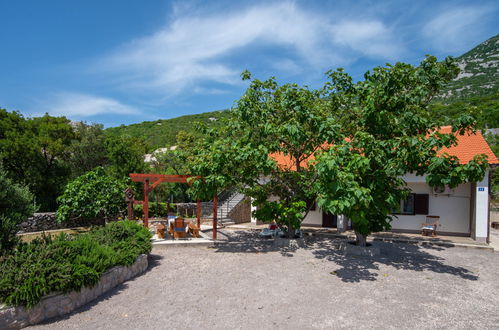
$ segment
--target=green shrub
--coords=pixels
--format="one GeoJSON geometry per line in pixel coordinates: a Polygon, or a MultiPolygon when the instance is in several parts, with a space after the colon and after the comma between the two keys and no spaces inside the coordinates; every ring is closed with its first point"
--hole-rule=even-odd
{"type": "Polygon", "coordinates": [[[96,169],[85,174],[77,178],[68,184],[63,194],[58,199],[59,206],[57,212],[57,219],[60,221],[68,221],[71,217],[82,218],[113,217],[125,210],[126,206],[124,199],[124,191],[127,186],[126,180],[117,179],[107,174],[102,167],[97,167],[96,169]]]}
{"type": "MultiPolygon", "coordinates": [[[[159,202],[149,202],[149,217],[167,217],[168,215],[168,203],[170,207],[171,212],[172,210],[175,214],[176,210],[175,204],[171,203],[159,202]]],[[[135,204],[134,206],[133,204],[134,216],[136,218],[142,218],[143,214],[143,205],[141,204],[135,204]]]]}
{"type": "Polygon", "coordinates": [[[43,296],[55,292],[67,292],[80,289],[84,286],[91,286],[97,283],[103,272],[114,266],[120,265],[124,266],[131,265],[141,253],[149,253],[152,247],[150,241],[151,235],[148,229],[132,221],[122,221],[111,223],[104,227],[99,227],[87,233],[72,236],[62,234],[53,239],[46,235],[29,243],[20,243],[15,251],[4,258],[0,265],[0,302],[10,305],[24,305],[30,307],[38,303],[43,296]]]}
{"type": "Polygon", "coordinates": [[[18,224],[32,215],[35,210],[33,203],[33,196],[30,192],[27,187],[16,184],[6,177],[5,173],[0,167],[0,256],[7,253],[16,245],[17,241],[16,234],[18,230],[18,224]]]}

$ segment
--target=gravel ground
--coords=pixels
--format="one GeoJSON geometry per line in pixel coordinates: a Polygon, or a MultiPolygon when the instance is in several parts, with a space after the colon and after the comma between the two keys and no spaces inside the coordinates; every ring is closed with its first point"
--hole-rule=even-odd
{"type": "Polygon", "coordinates": [[[338,247],[339,241],[309,237],[286,248],[277,248],[272,240],[259,240],[254,232],[224,230],[219,234],[228,241],[213,248],[179,248],[154,251],[150,256],[150,267],[146,273],[112,290],[109,294],[63,318],[33,327],[35,329],[182,329],[187,328],[194,329],[329,328],[424,329],[429,328],[452,329],[499,329],[499,253],[472,249],[431,247],[422,247],[410,244],[373,243],[381,247],[381,256],[373,258],[344,256],[338,247]]]}

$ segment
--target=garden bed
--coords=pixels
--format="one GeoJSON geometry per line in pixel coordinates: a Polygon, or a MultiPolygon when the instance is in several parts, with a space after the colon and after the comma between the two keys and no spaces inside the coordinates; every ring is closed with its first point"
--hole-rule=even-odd
{"type": "Polygon", "coordinates": [[[0,329],[16,329],[39,323],[45,320],[58,316],[65,315],[97,298],[118,285],[142,273],[147,269],[148,265],[147,255],[141,254],[133,264],[127,267],[120,266],[114,267],[103,274],[97,284],[91,287],[84,287],[66,294],[56,293],[48,295],[42,298],[41,301],[31,308],[26,308],[22,306],[12,307],[0,306],[0,329]]]}
{"type": "Polygon", "coordinates": [[[50,236],[44,236],[36,239],[29,243],[21,243],[9,254],[3,257],[0,263],[0,303],[9,306],[24,306],[29,308],[38,304],[43,297],[56,292],[66,293],[79,290],[83,287],[91,287],[95,285],[106,271],[116,266],[130,266],[136,261],[139,255],[149,253],[151,249],[151,235],[148,230],[134,222],[128,221],[112,222],[104,227],[96,228],[87,233],[72,236],[62,233],[54,238],[50,236]]]}

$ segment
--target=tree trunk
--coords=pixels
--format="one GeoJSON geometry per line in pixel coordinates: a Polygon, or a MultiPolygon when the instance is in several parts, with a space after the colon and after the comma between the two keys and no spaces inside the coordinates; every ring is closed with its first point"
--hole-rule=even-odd
{"type": "Polygon", "coordinates": [[[291,222],[288,222],[287,231],[286,235],[288,239],[290,239],[294,237],[294,230],[291,224],[291,222]]]}
{"type": "Polygon", "coordinates": [[[364,247],[366,246],[366,242],[367,236],[364,235],[356,231],[355,230],[356,239],[356,243],[358,246],[362,246],[364,247]]]}

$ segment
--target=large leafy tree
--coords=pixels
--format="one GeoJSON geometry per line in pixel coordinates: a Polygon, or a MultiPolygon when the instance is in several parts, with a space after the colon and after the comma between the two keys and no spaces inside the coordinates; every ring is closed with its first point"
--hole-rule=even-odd
{"type": "Polygon", "coordinates": [[[69,120],[64,117],[54,117],[47,115],[26,120],[20,113],[0,109],[0,158],[9,177],[16,182],[27,185],[35,195],[36,201],[40,206],[41,210],[46,211],[55,209],[55,199],[62,191],[69,177],[69,170],[66,161],[69,154],[68,149],[74,136],[69,120]]]}
{"type": "Polygon", "coordinates": [[[41,205],[43,210],[55,210],[56,206],[55,200],[63,192],[64,188],[70,177],[70,169],[67,163],[70,154],[69,148],[75,136],[74,132],[69,120],[64,117],[54,117],[47,114],[43,116],[30,119],[30,123],[34,128],[38,149],[42,156],[41,169],[40,167],[41,180],[36,182],[35,191],[37,198],[37,202],[41,205]]]}
{"type": "MultiPolygon", "coordinates": [[[[402,177],[405,173],[427,174],[427,182],[433,186],[447,185],[454,187],[463,182],[480,180],[485,173],[486,161],[480,156],[463,166],[456,157],[438,153],[440,149],[456,144],[456,134],[441,134],[426,108],[440,88],[457,74],[458,69],[449,58],[441,63],[429,55],[418,67],[402,63],[376,68],[365,75],[364,80],[354,83],[349,75],[340,70],[328,73],[330,79],[319,92],[292,84],[279,86],[273,78],[266,81],[253,80],[244,95],[237,102],[223,131],[217,134],[212,131],[191,157],[192,173],[203,175],[205,180],[195,182],[193,186],[196,193],[216,191],[231,185],[238,185],[254,198],[258,210],[255,215],[265,221],[276,220],[289,229],[297,228],[306,216],[311,199],[317,199],[320,207],[325,211],[345,215],[351,219],[360,245],[365,245],[367,235],[374,231],[389,229],[393,211],[409,191],[402,177]],[[288,166],[278,166],[273,159],[281,156],[290,161],[288,166]]],[[[454,122],[453,130],[457,135],[472,131],[473,118],[465,115],[454,122]]],[[[244,78],[249,78],[249,74],[244,72],[244,78]]]]}
{"type": "Polygon", "coordinates": [[[105,145],[107,152],[107,156],[109,163],[108,171],[118,178],[127,178],[130,173],[141,173],[145,171],[144,156],[146,152],[146,147],[142,140],[129,137],[119,137],[109,136],[105,141],[105,145]]]}
{"type": "Polygon", "coordinates": [[[365,74],[363,81],[353,83],[351,77],[342,71],[330,72],[331,81],[326,85],[328,107],[340,124],[340,133],[344,138],[342,143],[337,143],[319,156],[316,163],[317,174],[319,178],[317,188],[321,208],[336,214],[343,214],[351,219],[360,245],[365,245],[366,236],[372,232],[389,229],[393,210],[397,208],[400,200],[405,198],[409,192],[402,178],[405,173],[427,174],[427,182],[432,186],[447,186],[454,187],[464,182],[481,180],[485,172],[486,162],[482,155],[462,166],[456,157],[440,153],[439,150],[456,144],[456,134],[467,134],[473,130],[473,118],[465,114],[453,123],[453,134],[442,134],[426,109],[440,88],[457,74],[458,70],[450,58],[438,63],[436,58],[429,56],[417,67],[402,63],[377,68],[365,74]]]}
{"type": "MultiPolygon", "coordinates": [[[[314,184],[317,179],[310,158],[328,143],[334,143],[337,138],[335,121],[329,115],[322,99],[322,92],[293,84],[279,85],[273,77],[265,81],[252,80],[249,87],[233,109],[221,135],[211,132],[199,146],[196,153],[190,159],[193,173],[204,176],[204,181],[197,180],[194,184],[194,189],[198,192],[202,190],[209,192],[217,191],[229,186],[238,186],[255,199],[254,203],[258,208],[255,216],[264,221],[275,221],[288,229],[288,234],[298,227],[312,205],[306,202],[314,200],[317,195],[314,184]],[[289,160],[286,165],[278,165],[269,154],[289,160]]],[[[243,79],[250,79],[249,72],[244,72],[243,79]]]]}

